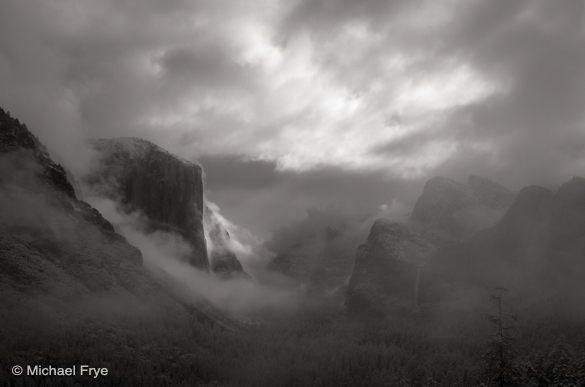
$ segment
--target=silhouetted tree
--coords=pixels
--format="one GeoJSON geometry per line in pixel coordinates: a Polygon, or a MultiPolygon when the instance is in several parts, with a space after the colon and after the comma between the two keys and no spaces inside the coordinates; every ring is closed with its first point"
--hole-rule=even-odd
{"type": "Polygon", "coordinates": [[[513,335],[515,316],[504,311],[505,305],[505,296],[508,289],[497,287],[489,298],[493,304],[494,312],[488,315],[488,319],[493,325],[494,331],[488,343],[488,348],[485,355],[486,365],[486,374],[489,385],[504,387],[505,386],[517,386],[520,378],[519,372],[515,364],[515,353],[513,347],[514,336],[513,335]]]}

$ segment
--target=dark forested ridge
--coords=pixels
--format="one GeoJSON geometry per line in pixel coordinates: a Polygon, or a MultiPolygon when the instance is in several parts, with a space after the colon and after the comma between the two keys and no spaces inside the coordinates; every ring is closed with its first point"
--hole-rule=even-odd
{"type": "MultiPolygon", "coordinates": [[[[462,316],[459,323],[448,326],[426,314],[375,322],[354,321],[341,314],[322,315],[275,322],[267,325],[229,331],[193,318],[162,318],[139,321],[83,321],[83,325],[67,332],[37,327],[5,340],[0,357],[3,368],[0,377],[6,385],[71,385],[88,382],[83,378],[43,380],[39,378],[15,379],[8,376],[9,365],[31,363],[64,365],[85,363],[108,367],[112,374],[94,383],[100,385],[186,386],[190,385],[215,386],[439,386],[499,385],[500,366],[498,357],[500,341],[484,320],[471,321],[462,316]]],[[[524,322],[511,342],[503,343],[506,353],[506,386],[582,386],[585,375],[585,346],[580,325],[573,326],[524,322]]]]}
{"type": "MultiPolygon", "coordinates": [[[[513,192],[474,177],[466,187],[438,180],[438,200],[430,187],[411,224],[403,225],[388,221],[377,221],[357,255],[349,296],[354,295],[349,311],[335,300],[310,294],[297,308],[278,310],[247,321],[236,321],[182,297],[157,280],[143,267],[141,253],[117,232],[110,222],[80,198],[65,169],[53,161],[43,146],[22,123],[0,110],[0,386],[270,386],[585,386],[585,322],[582,298],[585,191],[582,179],[575,178],[554,193],[541,189],[522,190],[512,202],[513,192]],[[64,377],[12,376],[11,366],[38,365],[60,367],[82,364],[108,368],[110,374],[91,381],[87,376],[64,377]],[[533,255],[542,259],[529,283],[508,281],[506,290],[497,288],[483,268],[485,260],[501,259],[519,271],[533,255]],[[458,221],[484,221],[489,214],[490,227],[462,241],[458,221]],[[421,277],[421,302],[413,305],[416,266],[426,264],[432,269],[421,277]],[[442,221],[454,225],[454,233],[437,238],[436,228],[442,221]],[[363,297],[383,313],[359,313],[363,297]],[[503,217],[493,223],[493,215],[501,212],[503,217]],[[471,286],[464,276],[476,277],[471,286]],[[444,262],[441,271],[432,266],[444,262]]],[[[328,259],[318,264],[334,263],[336,259],[328,259]]],[[[231,255],[225,262],[235,265],[231,255]]],[[[180,213],[172,218],[180,223],[180,213]]],[[[335,282],[341,276],[334,270],[335,282]]]]}

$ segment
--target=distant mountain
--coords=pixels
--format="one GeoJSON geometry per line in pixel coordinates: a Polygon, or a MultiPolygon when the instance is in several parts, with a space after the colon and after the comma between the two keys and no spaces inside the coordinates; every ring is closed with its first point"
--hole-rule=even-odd
{"type": "Polygon", "coordinates": [[[438,277],[461,283],[473,284],[488,287],[500,286],[528,279],[528,272],[535,273],[537,266],[542,267],[550,227],[549,222],[553,195],[551,191],[540,187],[532,186],[522,189],[518,194],[516,200],[500,221],[491,227],[466,240],[461,243],[444,250],[433,259],[430,268],[438,277]]]}
{"type": "Polygon", "coordinates": [[[444,177],[436,177],[431,179],[425,184],[423,192],[415,204],[410,220],[421,228],[421,233],[431,240],[442,245],[456,242],[472,235],[476,232],[491,225],[501,218],[505,211],[512,203],[515,193],[500,185],[490,180],[476,176],[470,176],[466,184],[457,182],[444,177]]]}
{"type": "Polygon", "coordinates": [[[434,276],[454,286],[481,289],[491,289],[495,287],[504,287],[522,294],[526,302],[541,302],[546,299],[555,299],[556,306],[565,305],[585,305],[585,179],[577,177],[564,184],[554,193],[548,189],[536,186],[526,187],[520,191],[514,203],[501,220],[491,227],[458,245],[443,251],[434,258],[430,268],[434,276]]]}
{"type": "Polygon", "coordinates": [[[366,243],[358,248],[346,298],[346,303],[351,313],[355,313],[391,311],[397,307],[418,307],[419,298],[425,299],[426,294],[419,294],[427,287],[429,280],[427,264],[433,261],[436,254],[460,243],[464,240],[499,220],[513,201],[515,193],[498,184],[486,179],[471,175],[466,184],[442,177],[436,177],[426,182],[422,194],[416,202],[409,221],[403,224],[384,219],[377,220],[372,227],[366,243]]]}
{"type": "Polygon", "coordinates": [[[466,185],[443,178],[434,178],[428,182],[414,209],[410,223],[403,225],[380,219],[374,223],[366,244],[358,248],[346,301],[350,311],[357,313],[375,310],[391,311],[397,306],[409,306],[415,297],[416,288],[424,302],[430,297],[447,299],[455,294],[478,292],[483,294],[499,287],[510,289],[526,304],[542,302],[576,311],[575,305],[585,305],[585,209],[585,178],[576,177],[561,186],[555,193],[543,187],[531,186],[514,193],[488,180],[472,177],[466,185]],[[503,215],[494,221],[496,214],[503,215]],[[421,268],[417,275],[416,267],[421,268]],[[433,294],[427,293],[430,288],[433,294]]]}

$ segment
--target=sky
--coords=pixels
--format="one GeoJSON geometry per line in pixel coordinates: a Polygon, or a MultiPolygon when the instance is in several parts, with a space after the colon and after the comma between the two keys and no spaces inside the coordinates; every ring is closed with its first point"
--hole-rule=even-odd
{"type": "Polygon", "coordinates": [[[303,218],[309,208],[324,208],[367,213],[411,206],[426,179],[439,174],[461,180],[471,174],[486,176],[515,189],[530,184],[556,185],[576,175],[585,175],[585,3],[580,0],[359,0],[252,0],[248,1],[202,0],[1,0],[0,5],[0,105],[25,122],[57,158],[71,170],[81,169],[88,157],[81,144],[89,138],[128,136],[143,137],[189,160],[198,161],[205,167],[208,197],[220,206],[224,215],[266,239],[274,229],[303,218]]]}

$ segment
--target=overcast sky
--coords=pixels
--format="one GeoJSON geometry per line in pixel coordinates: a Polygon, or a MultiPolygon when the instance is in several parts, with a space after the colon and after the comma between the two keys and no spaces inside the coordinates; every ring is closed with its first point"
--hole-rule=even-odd
{"type": "Polygon", "coordinates": [[[271,229],[303,216],[305,209],[313,207],[337,207],[373,211],[381,205],[396,206],[412,203],[424,180],[438,173],[459,179],[469,174],[480,174],[516,188],[526,184],[554,184],[585,173],[585,4],[582,0],[408,0],[287,0],[226,1],[216,0],[0,0],[0,104],[29,125],[55,155],[73,170],[82,158],[76,145],[88,137],[142,136],[188,159],[198,160],[206,167],[209,196],[221,206],[223,214],[266,238],[271,229]]]}

